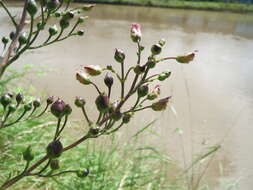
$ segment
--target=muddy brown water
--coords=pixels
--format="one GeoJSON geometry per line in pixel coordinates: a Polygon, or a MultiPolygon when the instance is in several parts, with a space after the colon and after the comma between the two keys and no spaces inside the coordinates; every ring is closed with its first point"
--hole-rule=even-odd
{"type": "MultiPolygon", "coordinates": [[[[156,146],[173,158],[179,160],[183,168],[182,141],[184,147],[186,160],[189,165],[193,151],[195,156],[202,151],[207,151],[208,147],[222,143],[222,148],[214,159],[208,174],[212,180],[213,189],[226,190],[224,184],[239,182],[239,187],[233,189],[246,190],[251,190],[253,186],[253,143],[252,139],[253,131],[253,87],[252,83],[253,59],[253,15],[216,12],[138,7],[99,5],[89,14],[90,20],[83,26],[86,30],[85,36],[81,38],[72,38],[48,47],[26,53],[12,68],[20,69],[24,64],[34,64],[50,70],[45,76],[38,76],[32,73],[20,86],[33,85],[38,91],[52,95],[59,96],[70,103],[77,94],[89,100],[87,107],[90,115],[95,116],[96,112],[92,97],[96,96],[96,92],[93,88],[80,85],[75,79],[75,72],[82,65],[87,65],[91,64],[103,66],[110,64],[120,67],[113,59],[114,48],[120,48],[124,50],[127,56],[126,65],[134,65],[137,59],[135,53],[136,47],[129,37],[129,27],[131,23],[136,22],[142,25],[143,38],[142,43],[146,48],[143,54],[143,63],[149,54],[150,45],[157,42],[160,38],[166,39],[167,43],[161,55],[166,56],[177,55],[194,50],[200,51],[193,63],[189,65],[181,65],[170,62],[163,63],[154,69],[154,73],[170,69],[173,73],[171,78],[162,84],[162,96],[173,95],[172,104],[177,113],[169,109],[162,113],[155,113],[151,111],[136,114],[136,119],[118,134],[127,138],[154,119],[159,119],[150,130],[145,133],[145,143],[156,146]],[[174,132],[176,128],[182,128],[184,132],[181,136],[174,132]]],[[[7,35],[12,29],[8,18],[1,8],[0,13],[0,35],[7,35]]],[[[13,3],[10,10],[15,13],[20,13],[20,3],[13,3]]],[[[113,89],[113,97],[116,98],[119,94],[119,86],[115,85],[113,89]]],[[[74,112],[73,119],[79,119],[81,114],[74,112]]],[[[96,77],[99,86],[104,86],[96,77]]],[[[43,34],[42,38],[46,38],[48,34],[43,34]]],[[[196,168],[195,172],[199,173],[196,168]]]]}

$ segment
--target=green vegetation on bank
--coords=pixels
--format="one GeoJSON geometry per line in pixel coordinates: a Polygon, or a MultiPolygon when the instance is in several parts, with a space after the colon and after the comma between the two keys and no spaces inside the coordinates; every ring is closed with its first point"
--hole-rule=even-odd
{"type": "Polygon", "coordinates": [[[235,3],[217,2],[211,1],[213,2],[203,1],[194,1],[174,0],[76,0],[76,2],[81,2],[98,3],[119,4],[129,5],[148,6],[171,8],[194,9],[199,10],[225,11],[227,11],[241,13],[249,13],[253,12],[253,4],[239,3],[235,3]]]}

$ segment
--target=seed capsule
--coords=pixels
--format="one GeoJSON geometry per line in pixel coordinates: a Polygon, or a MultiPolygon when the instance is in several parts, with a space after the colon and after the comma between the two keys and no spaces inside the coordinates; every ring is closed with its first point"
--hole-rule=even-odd
{"type": "Polygon", "coordinates": [[[125,57],[125,55],[123,51],[119,49],[116,48],[115,51],[114,57],[117,62],[122,63],[124,61],[125,57]]]}
{"type": "Polygon", "coordinates": [[[51,12],[56,9],[59,5],[60,4],[58,0],[48,0],[46,4],[46,6],[49,12],[51,12]]]}
{"type": "Polygon", "coordinates": [[[151,51],[153,55],[157,55],[161,53],[162,49],[161,45],[160,44],[156,44],[151,47],[151,51]]]}
{"type": "Polygon", "coordinates": [[[65,28],[69,27],[70,24],[68,20],[62,19],[60,21],[60,27],[63,29],[67,29],[65,28]]]}
{"type": "Polygon", "coordinates": [[[16,109],[17,109],[15,104],[10,104],[8,108],[10,113],[12,113],[16,111],[16,109]]]}
{"type": "Polygon", "coordinates": [[[27,8],[26,8],[28,13],[29,13],[32,18],[35,14],[36,14],[38,10],[37,5],[35,0],[28,0],[27,4],[27,8]]]}
{"type": "Polygon", "coordinates": [[[52,159],[60,157],[61,153],[62,153],[63,149],[62,143],[58,140],[56,140],[52,142],[47,146],[46,150],[47,152],[47,156],[52,159]]]}
{"type": "Polygon", "coordinates": [[[145,64],[144,66],[136,65],[134,69],[134,72],[137,74],[142,74],[145,70],[145,64]]]}
{"type": "Polygon", "coordinates": [[[55,117],[60,118],[64,116],[65,114],[65,110],[64,110],[66,105],[64,101],[60,99],[56,100],[52,105],[51,108],[51,112],[55,117]]]}
{"type": "Polygon", "coordinates": [[[138,97],[143,97],[147,95],[149,90],[148,84],[144,85],[143,85],[139,87],[137,91],[138,95],[138,97]]]}
{"type": "Polygon", "coordinates": [[[104,79],[104,81],[105,85],[109,88],[111,88],[111,87],[113,84],[114,80],[112,76],[111,76],[107,73],[104,79]]]}
{"type": "Polygon", "coordinates": [[[21,45],[25,44],[26,42],[27,44],[27,38],[26,33],[22,33],[19,37],[18,40],[21,45]]]}
{"type": "Polygon", "coordinates": [[[130,113],[126,113],[123,115],[122,122],[126,124],[127,122],[128,124],[130,120],[133,114],[134,113],[128,112],[130,113]]]}
{"type": "Polygon", "coordinates": [[[80,108],[82,108],[85,104],[86,103],[84,99],[80,97],[76,97],[75,101],[75,105],[80,108]]]}
{"type": "Polygon", "coordinates": [[[27,148],[23,153],[23,159],[28,162],[32,161],[34,158],[34,154],[33,156],[31,148],[29,145],[27,148]]]}

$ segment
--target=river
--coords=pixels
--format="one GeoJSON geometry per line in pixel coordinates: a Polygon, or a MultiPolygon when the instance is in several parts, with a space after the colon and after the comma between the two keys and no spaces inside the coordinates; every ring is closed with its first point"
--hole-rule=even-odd
{"type": "MultiPolygon", "coordinates": [[[[183,163],[182,149],[189,164],[192,153],[196,156],[199,152],[206,152],[208,147],[218,144],[223,146],[215,157],[208,171],[208,175],[215,190],[226,190],[221,184],[226,183],[239,183],[238,190],[250,190],[253,186],[253,143],[252,139],[253,131],[253,83],[253,15],[203,11],[139,7],[104,5],[97,5],[95,9],[89,13],[90,18],[85,25],[85,37],[75,37],[48,47],[26,53],[12,68],[18,68],[27,63],[51,70],[46,76],[31,75],[25,84],[34,86],[37,91],[61,97],[68,102],[72,102],[75,96],[80,95],[86,98],[94,97],[96,93],[94,89],[81,85],[75,79],[75,72],[82,65],[98,65],[103,66],[110,64],[118,66],[113,58],[114,48],[119,48],[125,51],[127,65],[134,65],[136,61],[136,45],[130,41],[129,28],[132,22],[140,23],[142,27],[143,37],[142,43],[146,48],[143,54],[143,63],[149,54],[150,46],[163,37],[167,42],[161,56],[167,56],[180,55],[198,49],[198,54],[192,64],[186,65],[175,64],[174,62],[166,62],[157,67],[154,72],[170,69],[173,73],[171,78],[162,84],[162,96],[172,95],[171,104],[175,111],[168,110],[162,113],[156,113],[149,111],[136,115],[136,119],[118,134],[129,137],[149,122],[158,118],[151,131],[146,134],[146,143],[159,147],[163,151],[183,163]],[[184,131],[181,136],[175,132],[176,128],[180,128],[184,131]]],[[[1,8],[0,13],[0,36],[8,34],[11,30],[11,24],[1,8]]],[[[92,98],[88,105],[88,112],[94,115],[95,111],[92,98]]],[[[20,12],[20,4],[13,3],[11,8],[12,12],[20,12]]],[[[119,94],[116,84],[112,95],[115,99],[119,94]]],[[[74,111],[74,119],[78,119],[80,115],[74,111]]],[[[104,85],[96,80],[100,86],[104,85]]]]}

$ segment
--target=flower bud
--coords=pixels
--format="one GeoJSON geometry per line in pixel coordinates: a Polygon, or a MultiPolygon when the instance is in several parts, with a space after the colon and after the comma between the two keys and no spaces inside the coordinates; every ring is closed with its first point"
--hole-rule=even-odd
{"type": "Polygon", "coordinates": [[[158,42],[161,47],[163,47],[166,43],[165,39],[160,39],[162,40],[158,40],[160,41],[158,42]]]}
{"type": "Polygon", "coordinates": [[[47,104],[49,105],[53,103],[54,102],[54,98],[55,97],[51,96],[47,98],[47,104]]]}
{"type": "Polygon", "coordinates": [[[46,149],[47,153],[47,156],[52,159],[60,157],[61,154],[63,150],[63,146],[61,142],[60,143],[59,139],[58,139],[54,141],[49,144],[46,149]]]}
{"type": "Polygon", "coordinates": [[[89,134],[93,135],[97,135],[98,134],[100,130],[99,127],[94,126],[89,129],[89,134]]]}
{"type": "Polygon", "coordinates": [[[161,53],[162,49],[161,45],[160,44],[156,44],[151,47],[151,51],[153,55],[157,55],[161,53]]]}
{"type": "Polygon", "coordinates": [[[60,27],[63,29],[67,29],[65,28],[69,27],[70,24],[68,20],[62,19],[60,21],[60,27]]]}
{"type": "Polygon", "coordinates": [[[26,112],[31,110],[32,108],[32,103],[31,102],[24,105],[24,109],[26,112]]]}
{"type": "Polygon", "coordinates": [[[37,29],[40,30],[44,29],[45,23],[41,21],[40,20],[37,24],[37,29]]]}
{"type": "Polygon", "coordinates": [[[22,93],[18,93],[16,96],[16,100],[17,104],[19,104],[23,102],[24,98],[24,97],[22,93]]]}
{"type": "Polygon", "coordinates": [[[137,91],[138,95],[138,97],[143,97],[147,95],[149,90],[148,84],[146,84],[141,86],[140,86],[137,91]]]}
{"type": "Polygon", "coordinates": [[[10,113],[12,113],[16,111],[16,105],[14,104],[10,104],[8,108],[10,113]]]}
{"type": "Polygon", "coordinates": [[[133,114],[134,113],[128,112],[130,113],[126,113],[123,115],[122,122],[126,124],[127,122],[128,124],[130,120],[133,114]]]}
{"type": "Polygon", "coordinates": [[[16,35],[14,31],[12,31],[9,35],[10,39],[13,40],[15,36],[16,35]]]}
{"type": "Polygon", "coordinates": [[[76,175],[81,178],[83,178],[89,175],[89,169],[85,169],[83,170],[77,171],[76,175]]]}
{"type": "Polygon", "coordinates": [[[72,113],[72,109],[70,105],[68,104],[66,104],[64,108],[64,114],[66,115],[70,115],[72,113]]]}
{"type": "Polygon", "coordinates": [[[57,26],[55,25],[54,25],[50,27],[48,31],[49,31],[49,35],[52,36],[56,35],[58,32],[57,26]]]}
{"type": "Polygon", "coordinates": [[[114,57],[116,61],[120,63],[124,62],[125,56],[124,52],[121,50],[116,48],[115,51],[114,57]]]}
{"type": "Polygon", "coordinates": [[[77,72],[76,75],[76,79],[81,83],[85,85],[89,85],[91,82],[89,78],[86,74],[86,73],[79,71],[81,72],[77,72]]]}
{"type": "Polygon", "coordinates": [[[80,24],[84,22],[88,17],[87,16],[85,17],[79,17],[78,20],[79,25],[80,24]]]}
{"type": "Polygon", "coordinates": [[[66,105],[64,101],[60,99],[56,100],[51,106],[51,112],[55,117],[60,118],[64,116],[65,114],[65,107],[66,105]]]}
{"type": "Polygon", "coordinates": [[[120,110],[116,110],[111,113],[111,118],[115,121],[117,121],[121,119],[122,117],[122,112],[121,114],[120,110]]]}
{"type": "Polygon", "coordinates": [[[11,103],[12,99],[11,98],[8,94],[5,94],[1,96],[0,101],[4,108],[11,103]]]}
{"type": "Polygon", "coordinates": [[[170,98],[171,98],[171,96],[166,98],[161,99],[158,101],[152,104],[151,107],[154,111],[161,111],[166,109],[168,103],[170,98]]]}
{"type": "Polygon", "coordinates": [[[6,37],[3,37],[2,39],[2,43],[6,45],[9,41],[10,40],[6,37]]]}
{"type": "Polygon", "coordinates": [[[145,64],[144,66],[136,65],[134,69],[134,72],[137,74],[142,74],[145,70],[145,64]]]}
{"type": "Polygon", "coordinates": [[[104,79],[104,81],[105,85],[109,88],[111,88],[111,87],[113,84],[114,80],[112,76],[111,76],[107,73],[104,79]]]}
{"type": "Polygon", "coordinates": [[[187,64],[192,61],[193,61],[193,60],[195,56],[195,52],[197,51],[193,52],[189,54],[182,56],[178,56],[176,57],[176,61],[180,63],[187,64]]]}
{"type": "Polygon", "coordinates": [[[32,153],[31,148],[29,145],[27,148],[23,153],[23,159],[28,162],[32,161],[34,159],[34,155],[32,153]]]}
{"type": "Polygon", "coordinates": [[[40,106],[41,104],[41,103],[40,99],[37,99],[33,101],[33,106],[36,108],[40,106]]]}
{"type": "Polygon", "coordinates": [[[169,77],[171,76],[171,71],[165,71],[167,72],[162,72],[158,77],[159,82],[160,81],[163,81],[169,77]]]}
{"type": "Polygon", "coordinates": [[[103,93],[104,94],[101,94],[96,98],[95,103],[97,107],[98,110],[103,113],[107,112],[109,108],[109,100],[108,96],[103,93]]]}
{"type": "Polygon", "coordinates": [[[142,37],[141,30],[141,26],[138,24],[135,23],[131,25],[131,28],[130,35],[133,42],[137,42],[141,40],[141,35],[142,37]]]}
{"type": "Polygon", "coordinates": [[[155,59],[153,57],[149,57],[147,62],[146,65],[149,69],[151,69],[155,67],[156,63],[155,59]]]}
{"type": "Polygon", "coordinates": [[[9,95],[12,99],[13,97],[13,93],[9,92],[6,94],[9,95]]]}
{"type": "Polygon", "coordinates": [[[77,107],[82,108],[86,103],[84,99],[80,97],[76,97],[75,102],[74,102],[77,107]]]}
{"type": "Polygon", "coordinates": [[[78,31],[77,32],[78,37],[79,36],[83,36],[84,34],[84,30],[80,30],[78,31]]]}
{"type": "Polygon", "coordinates": [[[60,161],[55,159],[50,161],[50,166],[51,170],[56,170],[60,168],[59,162],[60,161]]]}
{"type": "Polygon", "coordinates": [[[86,11],[90,11],[95,5],[96,4],[91,4],[87,5],[84,5],[82,8],[82,10],[86,11]]]}
{"type": "Polygon", "coordinates": [[[21,45],[25,44],[27,42],[27,38],[26,33],[22,33],[19,37],[18,40],[21,45]]]}
{"type": "Polygon", "coordinates": [[[32,17],[36,14],[38,10],[37,5],[35,0],[28,0],[27,3],[26,9],[27,11],[30,15],[32,17]]]}
{"type": "Polygon", "coordinates": [[[155,88],[151,91],[152,92],[148,94],[147,99],[149,100],[153,100],[157,98],[160,94],[160,85],[156,85],[155,88]]]}
{"type": "Polygon", "coordinates": [[[57,19],[58,18],[61,16],[61,13],[59,12],[55,12],[54,15],[57,19]]]}
{"type": "Polygon", "coordinates": [[[96,76],[101,74],[103,70],[100,66],[96,65],[88,65],[90,66],[85,66],[84,69],[88,74],[92,76],[96,76]]]}
{"type": "Polygon", "coordinates": [[[74,18],[74,16],[75,16],[73,12],[69,11],[67,12],[63,15],[63,19],[68,21],[74,18]]]}
{"type": "Polygon", "coordinates": [[[47,0],[46,6],[49,12],[51,12],[56,9],[59,5],[59,3],[60,5],[59,0],[47,0]]]}

